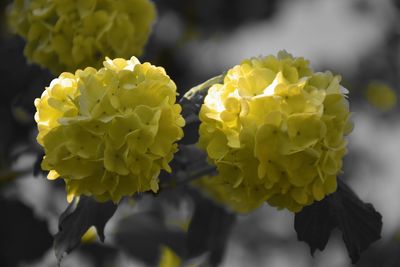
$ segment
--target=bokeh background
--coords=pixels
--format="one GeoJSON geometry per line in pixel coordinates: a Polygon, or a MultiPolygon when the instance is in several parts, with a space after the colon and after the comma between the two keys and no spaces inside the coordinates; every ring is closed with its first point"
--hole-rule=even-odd
{"type": "MultiPolygon", "coordinates": [[[[211,77],[217,75],[248,57],[272,54],[284,49],[296,56],[302,56],[310,60],[315,71],[329,70],[342,76],[342,83],[348,90],[355,128],[349,139],[349,151],[342,176],[364,201],[373,203],[383,217],[382,238],[363,254],[357,266],[400,266],[400,109],[397,101],[400,91],[400,1],[384,0],[195,0],[188,1],[169,0],[157,0],[158,19],[141,60],[163,66],[177,85],[181,93],[211,77]]],[[[57,232],[58,217],[67,205],[62,182],[47,181],[42,174],[33,175],[41,151],[35,142],[36,130],[33,118],[34,110],[33,102],[54,77],[44,69],[27,63],[23,55],[24,41],[8,31],[4,16],[10,0],[1,0],[0,5],[0,86],[0,222],[0,255],[13,255],[24,243],[34,242],[39,250],[46,247],[46,252],[37,258],[27,256],[16,266],[55,266],[56,259],[52,250],[47,248],[51,243],[51,236],[57,232]],[[11,206],[9,200],[15,200],[11,206]]],[[[232,231],[222,267],[257,266],[281,267],[290,266],[309,267],[314,266],[335,267],[352,266],[339,233],[335,231],[325,250],[311,257],[307,245],[297,241],[293,225],[293,214],[286,211],[278,211],[265,205],[253,213],[240,216],[232,231]]],[[[63,266],[146,266],[140,262],[112,248],[112,236],[119,218],[157,202],[151,197],[147,197],[139,204],[124,203],[106,227],[106,245],[84,245],[63,260],[63,266]]],[[[182,201],[177,205],[160,204],[171,220],[182,221],[190,217],[191,203],[182,201]]],[[[16,253],[15,262],[22,256],[16,253]]]]}

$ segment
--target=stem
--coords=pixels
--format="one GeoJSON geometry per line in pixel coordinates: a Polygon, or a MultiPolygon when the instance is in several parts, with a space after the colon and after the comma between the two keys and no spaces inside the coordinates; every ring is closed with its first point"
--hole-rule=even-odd
{"type": "Polygon", "coordinates": [[[162,190],[168,189],[172,189],[186,184],[191,182],[204,176],[215,172],[216,171],[216,167],[214,166],[208,165],[203,168],[202,168],[190,173],[179,173],[179,172],[176,174],[177,178],[175,183],[171,185],[170,183],[165,184],[162,186],[160,186],[162,190]]]}
{"type": "Polygon", "coordinates": [[[225,72],[220,75],[214,77],[192,88],[185,93],[180,101],[181,103],[183,99],[192,100],[195,95],[202,92],[207,90],[213,85],[217,83],[219,83],[223,81],[225,76],[226,76],[226,73],[225,72]]]}

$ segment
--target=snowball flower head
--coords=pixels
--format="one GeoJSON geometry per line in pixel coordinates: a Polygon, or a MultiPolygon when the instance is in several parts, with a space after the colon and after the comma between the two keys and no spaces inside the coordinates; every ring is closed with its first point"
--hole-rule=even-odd
{"type": "Polygon", "coordinates": [[[218,175],[201,181],[203,187],[208,188],[210,193],[237,211],[245,212],[253,210],[266,201],[273,206],[296,212],[317,200],[322,200],[326,195],[335,191],[337,186],[336,179],[342,167],[342,159],[346,152],[347,141],[343,138],[352,130],[352,125],[349,121],[349,111],[348,102],[345,95],[346,91],[340,84],[340,77],[328,72],[323,73],[313,72],[309,66],[309,62],[302,58],[295,58],[283,50],[279,55],[248,59],[228,71],[223,83],[213,85],[209,90],[199,115],[201,121],[199,146],[207,151],[209,161],[217,167],[218,175]]]}
{"type": "Polygon", "coordinates": [[[89,66],[99,68],[105,56],[126,58],[134,55],[139,57],[147,40],[156,15],[155,6],[148,0],[29,0],[15,0],[11,7],[9,15],[9,22],[14,31],[26,39],[25,54],[30,61],[48,68],[56,75],[64,71],[72,71],[89,66]]]}
{"type": "Polygon", "coordinates": [[[158,192],[158,177],[161,169],[171,172],[169,163],[177,149],[176,141],[182,138],[184,121],[180,114],[181,106],[176,103],[176,86],[162,68],[146,63],[141,64],[134,56],[129,61],[121,58],[112,60],[107,58],[100,70],[89,67],[83,70],[77,70],[74,74],[65,72],[51,82],[40,98],[35,100],[36,112],[35,117],[39,132],[37,138],[38,143],[44,147],[45,153],[42,163],[42,168],[49,171],[48,178],[53,179],[61,177],[65,180],[69,200],[78,195],[94,196],[99,201],[112,200],[117,203],[122,196],[151,190],[158,192]]]}

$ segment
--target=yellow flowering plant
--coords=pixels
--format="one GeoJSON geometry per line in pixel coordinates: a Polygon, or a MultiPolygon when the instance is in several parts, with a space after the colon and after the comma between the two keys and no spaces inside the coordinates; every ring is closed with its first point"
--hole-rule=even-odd
{"type": "MultiPolygon", "coordinates": [[[[296,58],[284,51],[277,55],[248,59],[224,73],[190,89],[177,103],[175,85],[163,68],[140,62],[135,56],[128,60],[106,58],[101,69],[89,67],[74,73],[65,72],[51,82],[40,98],[35,100],[36,112],[35,117],[38,127],[37,141],[45,150],[41,167],[48,172],[48,179],[61,179],[65,181],[68,201],[72,201],[60,220],[60,231],[55,237],[56,255],[60,262],[64,253],[72,250],[92,225],[103,242],[105,223],[114,213],[121,198],[143,192],[157,192],[176,188],[175,195],[192,198],[194,208],[187,231],[170,228],[163,222],[153,220],[160,217],[151,211],[134,219],[135,228],[121,226],[115,242],[123,246],[136,246],[146,230],[151,235],[157,235],[152,242],[161,246],[171,246],[181,262],[188,262],[208,251],[207,261],[214,265],[222,260],[221,246],[225,246],[237,214],[250,212],[266,202],[279,209],[286,209],[295,213],[295,227],[299,240],[307,242],[312,250],[324,248],[334,227],[342,231],[352,260],[357,261],[361,251],[379,238],[382,225],[381,216],[371,205],[364,203],[337,177],[342,168],[342,160],[347,150],[346,136],[352,129],[346,91],[340,84],[340,77],[328,72],[313,72],[304,58],[296,58]],[[183,138],[185,134],[192,132],[198,130],[197,138],[183,138]],[[348,224],[361,226],[356,229],[348,224]]],[[[158,263],[158,256],[143,259],[154,265],[158,263]]],[[[175,258],[167,257],[164,264],[179,264],[175,258]]]]}
{"type": "Polygon", "coordinates": [[[64,178],[69,201],[75,196],[84,195],[92,196],[99,201],[112,200],[117,203],[122,196],[131,195],[137,192],[158,191],[158,177],[161,170],[171,171],[169,164],[177,150],[176,142],[183,137],[182,128],[185,122],[180,114],[181,106],[176,103],[176,86],[162,68],[146,63],[142,64],[133,56],[130,60],[118,58],[113,60],[107,58],[104,62],[104,67],[98,70],[90,67],[83,70],[77,70],[74,74],[65,72],[51,82],[40,98],[35,100],[36,112],[35,117],[39,132],[37,138],[38,143],[43,146],[45,153],[42,164],[43,169],[49,171],[48,179],[64,178]]]}
{"type": "Polygon", "coordinates": [[[149,36],[151,28],[156,16],[156,11],[152,2],[148,0],[35,0],[28,1],[21,0],[15,0],[10,8],[9,17],[9,23],[12,29],[26,40],[26,44],[24,52],[29,61],[36,63],[49,69],[56,75],[64,71],[72,72],[79,68],[91,67],[100,68],[105,55],[112,58],[118,57],[127,58],[133,56],[140,56],[149,36]]]}
{"type": "Polygon", "coordinates": [[[309,246],[312,255],[317,248],[322,251],[328,242],[332,229],[337,228],[341,231],[350,257],[353,263],[357,262],[361,253],[372,243],[379,239],[382,227],[382,217],[371,204],[362,202],[353,191],[337,176],[341,174],[343,158],[347,151],[347,143],[346,136],[353,130],[347,97],[348,91],[340,85],[341,77],[330,72],[314,72],[309,66],[309,62],[303,58],[297,58],[282,50],[277,56],[268,56],[248,59],[230,69],[224,74],[217,76],[190,90],[181,100],[188,126],[197,127],[199,134],[197,145],[206,155],[209,164],[216,168],[200,175],[192,184],[205,197],[228,209],[224,212],[195,196],[196,206],[188,234],[189,238],[197,238],[196,244],[213,240],[212,232],[209,237],[194,233],[195,227],[212,227],[213,231],[220,231],[223,239],[234,219],[231,214],[251,212],[266,202],[272,206],[294,212],[294,226],[298,240],[306,242],[309,246]],[[212,213],[219,222],[209,222],[203,218],[212,213]],[[194,114],[199,114],[196,122],[194,114]]]}
{"type": "MultiPolygon", "coordinates": [[[[239,214],[252,212],[265,203],[276,208],[292,212],[297,239],[308,243],[312,255],[316,249],[324,250],[334,228],[342,232],[344,242],[353,263],[359,259],[361,252],[381,237],[382,217],[371,204],[365,203],[340,179],[347,147],[347,136],[352,130],[347,90],[341,84],[341,76],[312,70],[309,61],[282,51],[277,54],[246,59],[225,72],[189,89],[178,99],[177,83],[189,80],[193,69],[188,65],[199,58],[187,58],[198,45],[187,46],[188,37],[198,22],[215,26],[225,17],[220,15],[221,3],[204,7],[200,4],[143,0],[10,0],[6,16],[11,30],[23,38],[11,38],[0,49],[3,55],[15,50],[18,57],[10,53],[5,70],[3,119],[12,118],[3,125],[12,126],[9,133],[5,132],[2,147],[12,157],[0,157],[0,186],[6,192],[12,178],[25,175],[30,168],[10,173],[1,168],[11,163],[19,168],[27,162],[14,156],[35,150],[38,158],[34,164],[34,176],[42,169],[49,180],[56,180],[64,184],[68,206],[59,218],[58,231],[47,243],[53,243],[58,266],[65,255],[82,243],[91,246],[85,253],[89,253],[94,265],[120,265],[120,250],[149,266],[217,266],[222,262],[230,235],[239,214]],[[19,136],[12,138],[13,133],[30,126],[33,115],[17,104],[34,100],[24,101],[25,95],[37,95],[34,104],[38,146],[29,140],[32,147],[9,145],[8,140],[22,140],[19,136]],[[151,49],[146,58],[167,64],[178,76],[170,78],[163,68],[138,60],[147,42],[157,15],[155,3],[159,3],[160,20],[151,49]],[[92,243],[105,240],[104,227],[115,214],[116,223],[111,224],[112,247],[92,247],[92,243]],[[46,68],[51,72],[27,65],[19,70],[26,60],[46,68]],[[44,88],[41,95],[32,93],[34,88],[44,88]],[[24,46],[25,59],[19,49],[24,46]],[[185,69],[184,79],[178,75],[185,69]],[[116,214],[121,205],[124,210],[116,214]]],[[[396,106],[396,92],[383,84],[371,84],[365,94],[372,105],[387,111],[396,106]]],[[[30,255],[21,255],[21,246],[15,246],[0,262],[13,266],[29,263],[30,255]]],[[[18,204],[6,205],[9,200],[0,196],[0,203],[7,210],[2,229],[12,230],[9,218],[19,213],[18,204]]],[[[240,5],[229,5],[229,24],[235,25],[243,16],[236,12],[240,5]]],[[[23,185],[16,188],[25,201],[36,201],[37,193],[26,199],[23,185]]],[[[22,237],[37,239],[31,228],[24,226],[22,237]]],[[[49,200],[63,192],[49,187],[50,194],[42,194],[49,200]]],[[[200,40],[208,33],[202,32],[195,38],[200,40]]],[[[275,6],[268,1],[261,5],[275,6]]],[[[28,219],[35,214],[29,210],[28,219]]]]}
{"type": "Polygon", "coordinates": [[[219,199],[238,212],[248,212],[258,207],[266,201],[273,206],[295,212],[335,191],[337,186],[336,179],[342,168],[342,159],[346,152],[347,141],[344,137],[351,131],[350,113],[345,89],[340,85],[340,76],[336,76],[329,72],[320,73],[311,71],[308,61],[302,58],[296,58],[282,50],[278,55],[248,59],[228,71],[222,83],[215,83],[209,90],[199,114],[201,120],[199,146],[207,152],[209,161],[217,167],[218,175],[205,178],[197,183],[219,199]]]}

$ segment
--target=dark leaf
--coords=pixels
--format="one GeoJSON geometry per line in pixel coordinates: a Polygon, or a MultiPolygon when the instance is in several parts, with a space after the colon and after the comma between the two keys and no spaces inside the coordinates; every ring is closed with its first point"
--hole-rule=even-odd
{"type": "Polygon", "coordinates": [[[357,263],[357,267],[377,267],[375,266],[384,267],[389,267],[400,266],[400,244],[398,238],[391,238],[381,243],[380,246],[375,246],[370,248],[367,253],[363,254],[363,255],[357,263]]]}
{"type": "Polygon", "coordinates": [[[178,142],[181,144],[187,145],[189,144],[193,144],[197,142],[199,138],[199,134],[198,129],[199,131],[200,122],[198,119],[194,119],[193,121],[186,123],[183,129],[183,130],[185,134],[183,138],[178,142]]]}
{"type": "MultiPolygon", "coordinates": [[[[50,82],[53,78],[51,74],[47,71],[34,64],[28,64],[26,59],[23,53],[25,42],[21,37],[12,37],[8,35],[5,39],[0,37],[0,58],[12,58],[7,66],[0,66],[0,72],[2,75],[2,87],[8,89],[0,91],[0,118],[2,131],[0,131],[0,159],[1,163],[8,167],[10,158],[9,158],[17,144],[25,143],[30,140],[29,135],[34,124],[33,116],[35,111],[34,105],[32,104],[35,98],[40,96],[44,89],[50,82]],[[29,121],[28,123],[22,123],[18,120],[19,114],[12,107],[16,105],[21,107],[29,121]]],[[[0,20],[0,34],[4,25],[0,20]]],[[[12,1],[0,1],[3,3],[12,1]]]]}
{"type": "Polygon", "coordinates": [[[41,174],[46,175],[44,174],[48,172],[43,171],[41,167],[41,163],[45,154],[44,155],[44,151],[41,151],[37,153],[35,162],[34,163],[33,170],[33,174],[35,177],[41,174]]]}
{"type": "Polygon", "coordinates": [[[185,235],[182,229],[171,229],[165,225],[162,218],[156,214],[148,212],[142,212],[130,216],[120,221],[115,236],[115,241],[118,246],[132,257],[140,260],[150,265],[158,264],[161,246],[164,245],[169,247],[182,257],[185,253],[185,235]]]}
{"type": "Polygon", "coordinates": [[[3,214],[0,221],[0,266],[5,266],[9,267],[18,266],[21,261],[25,262],[34,260],[40,257],[51,247],[53,239],[50,233],[49,234],[47,223],[35,217],[32,210],[21,202],[13,200],[7,200],[0,197],[0,209],[3,214]]]}
{"type": "Polygon", "coordinates": [[[307,243],[310,247],[310,251],[313,256],[316,249],[323,251],[329,239],[331,232],[335,226],[333,215],[329,206],[329,202],[325,200],[315,202],[315,203],[309,206],[303,208],[301,212],[295,214],[294,227],[299,241],[303,241],[307,243]]]}
{"type": "Polygon", "coordinates": [[[183,129],[185,134],[183,138],[178,143],[186,145],[197,143],[199,135],[198,130],[200,125],[200,121],[198,117],[199,112],[205,96],[205,93],[198,93],[191,99],[183,97],[179,102],[182,107],[182,115],[186,122],[183,129]]]}
{"type": "Polygon", "coordinates": [[[113,215],[118,206],[111,202],[100,203],[91,198],[82,195],[77,202],[76,198],[61,215],[59,219],[59,232],[55,235],[54,246],[57,259],[59,263],[60,263],[64,254],[69,252],[79,245],[81,238],[91,226],[95,226],[99,237],[102,242],[104,242],[104,228],[107,222],[113,215]]]}
{"type": "Polygon", "coordinates": [[[184,129],[185,135],[178,143],[185,145],[197,143],[199,137],[198,130],[200,123],[198,116],[205,97],[207,94],[209,88],[213,85],[224,80],[225,74],[221,74],[208,80],[203,83],[192,88],[180,99],[179,103],[182,107],[182,115],[186,122],[184,129]]]}
{"type": "Polygon", "coordinates": [[[328,196],[324,199],[309,206],[304,208],[301,212],[295,214],[295,229],[297,233],[298,240],[306,242],[310,247],[312,255],[316,249],[323,250],[327,243],[331,232],[334,228],[338,228],[343,234],[343,239],[353,264],[359,261],[360,253],[366,249],[374,242],[380,239],[380,235],[382,228],[382,217],[374,208],[371,204],[362,202],[350,188],[342,181],[338,178],[338,188],[336,192],[328,196]]]}
{"type": "Polygon", "coordinates": [[[94,242],[94,243],[87,244],[83,244],[81,248],[80,247],[80,251],[89,257],[93,263],[93,266],[99,267],[102,266],[109,266],[110,262],[114,261],[118,254],[118,250],[115,248],[111,246],[101,243],[94,242]]]}
{"type": "Polygon", "coordinates": [[[207,175],[214,174],[216,170],[215,166],[210,165],[207,160],[207,154],[202,150],[198,148],[194,145],[179,145],[179,151],[175,155],[173,160],[170,164],[173,170],[172,174],[161,173],[162,177],[160,180],[163,181],[160,186],[161,190],[169,188],[176,188],[177,186],[189,184],[192,181],[202,177],[202,176],[207,175]]]}
{"type": "Polygon", "coordinates": [[[188,251],[188,256],[189,258],[198,256],[206,252],[209,252],[208,259],[210,266],[217,266],[222,261],[227,241],[232,227],[235,221],[235,215],[231,213],[207,199],[203,198],[198,195],[194,196],[196,206],[188,231],[187,243],[188,251]]]}
{"type": "Polygon", "coordinates": [[[359,261],[360,253],[369,247],[374,242],[381,238],[382,222],[382,216],[374,208],[371,204],[362,202],[352,190],[343,182],[339,180],[339,184],[337,192],[331,196],[331,200],[330,202],[338,224],[338,228],[343,232],[343,239],[353,264],[359,261]]]}

